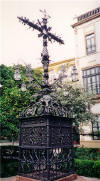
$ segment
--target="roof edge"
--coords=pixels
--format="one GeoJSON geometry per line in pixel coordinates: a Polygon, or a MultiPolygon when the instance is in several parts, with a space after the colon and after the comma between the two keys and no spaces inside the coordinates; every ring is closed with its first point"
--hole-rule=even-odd
{"type": "Polygon", "coordinates": [[[99,13],[97,14],[96,14],[87,18],[88,19],[83,19],[83,20],[73,24],[74,25],[71,25],[73,29],[74,27],[75,29],[75,27],[85,23],[96,18],[100,17],[100,13],[99,13]]]}

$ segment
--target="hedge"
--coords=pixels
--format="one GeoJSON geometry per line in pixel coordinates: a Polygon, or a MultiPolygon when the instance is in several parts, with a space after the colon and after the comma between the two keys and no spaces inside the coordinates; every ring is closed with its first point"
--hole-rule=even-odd
{"type": "Polygon", "coordinates": [[[100,160],[100,148],[75,148],[75,157],[76,159],[89,160],[93,160],[97,161],[100,160]]]}
{"type": "Polygon", "coordinates": [[[100,161],[95,161],[93,166],[93,170],[94,176],[100,178],[100,161]]]}
{"type": "Polygon", "coordinates": [[[18,174],[18,160],[3,160],[3,162],[1,164],[0,173],[1,171],[0,176],[1,177],[7,177],[14,176],[18,174]]]}
{"type": "Polygon", "coordinates": [[[80,175],[91,177],[96,177],[100,178],[100,161],[89,160],[85,160],[75,159],[75,172],[80,175]]]}
{"type": "Polygon", "coordinates": [[[0,177],[7,177],[16,175],[18,172],[18,153],[19,151],[18,146],[1,146],[0,149],[1,155],[0,153],[1,158],[0,165],[0,177]]]}

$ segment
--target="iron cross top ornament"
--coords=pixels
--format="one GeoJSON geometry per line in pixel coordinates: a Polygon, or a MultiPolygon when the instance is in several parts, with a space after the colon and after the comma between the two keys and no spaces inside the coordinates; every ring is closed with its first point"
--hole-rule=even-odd
{"type": "MultiPolygon", "coordinates": [[[[41,10],[39,11],[43,13],[43,17],[41,23],[38,19],[37,22],[37,23],[32,22],[31,23],[29,19],[21,17],[18,17],[19,20],[25,25],[27,25],[34,30],[35,29],[39,32],[38,37],[42,37],[43,39],[43,49],[41,55],[41,62],[43,66],[43,79],[42,84],[39,83],[36,78],[33,78],[34,81],[37,82],[38,86],[41,88],[40,92],[36,92],[39,94],[37,96],[33,95],[33,97],[35,96],[37,100],[35,104],[34,102],[26,109],[27,110],[20,115],[24,116],[28,116],[31,115],[31,116],[43,114],[47,114],[62,115],[68,115],[68,110],[67,110],[61,105],[60,101],[57,101],[56,94],[54,93],[56,89],[56,86],[60,86],[61,88],[61,81],[63,77],[64,76],[60,76],[52,83],[54,84],[50,84],[48,80],[49,78],[48,70],[50,61],[49,57],[48,48],[47,50],[48,42],[51,41],[52,43],[52,40],[57,42],[60,44],[64,44],[64,41],[59,37],[50,32],[52,28],[48,26],[47,27],[48,20],[50,17],[45,10],[43,11],[41,10]]],[[[31,67],[27,65],[28,77],[31,78],[30,74],[32,71],[31,67]]]]}
{"type": "Polygon", "coordinates": [[[52,28],[47,26],[48,20],[51,17],[47,14],[46,10],[42,11],[42,10],[39,11],[43,13],[43,17],[41,23],[38,19],[37,21],[39,22],[35,23],[31,22],[30,20],[25,17],[26,18],[20,17],[16,17],[25,25],[27,25],[34,30],[35,29],[39,32],[38,37],[43,37],[43,50],[41,54],[41,58],[42,58],[41,62],[43,65],[44,74],[43,77],[43,84],[45,87],[48,86],[48,81],[49,77],[48,73],[49,61],[50,63],[49,56],[47,47],[48,45],[48,41],[51,41],[52,43],[52,39],[53,40],[61,44],[64,44],[64,41],[59,37],[50,32],[52,28]]]}

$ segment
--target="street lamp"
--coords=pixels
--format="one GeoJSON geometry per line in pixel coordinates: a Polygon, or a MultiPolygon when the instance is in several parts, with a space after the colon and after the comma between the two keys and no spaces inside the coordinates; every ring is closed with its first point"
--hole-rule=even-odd
{"type": "Polygon", "coordinates": [[[21,87],[21,91],[24,92],[27,90],[25,82],[23,80],[21,87]]]}
{"type": "Polygon", "coordinates": [[[14,77],[15,80],[21,80],[21,79],[20,66],[18,64],[15,68],[14,77]]]}
{"type": "Polygon", "coordinates": [[[78,81],[78,74],[77,69],[75,65],[73,65],[71,75],[72,81],[74,82],[78,81]]]}

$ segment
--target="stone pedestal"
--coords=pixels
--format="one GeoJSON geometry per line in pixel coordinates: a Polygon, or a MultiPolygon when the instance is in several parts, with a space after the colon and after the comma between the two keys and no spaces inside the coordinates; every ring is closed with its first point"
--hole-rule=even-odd
{"type": "MultiPolygon", "coordinates": [[[[77,179],[77,174],[72,174],[72,175],[58,179],[59,180],[54,180],[57,181],[75,181],[73,180],[77,179]]],[[[21,176],[16,176],[16,181],[41,181],[39,180],[34,179],[21,176]]]]}
{"type": "Polygon", "coordinates": [[[41,181],[39,180],[34,179],[21,176],[16,175],[18,176],[16,176],[16,181],[41,181]]]}

